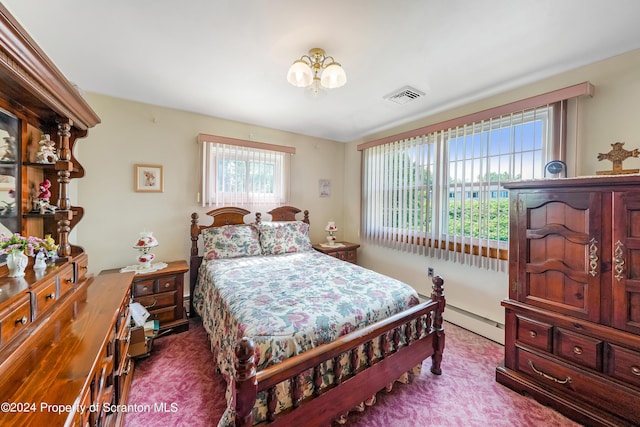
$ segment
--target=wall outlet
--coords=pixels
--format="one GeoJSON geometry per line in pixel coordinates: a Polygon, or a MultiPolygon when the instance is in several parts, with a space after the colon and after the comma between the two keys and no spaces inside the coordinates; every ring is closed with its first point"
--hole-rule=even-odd
{"type": "Polygon", "coordinates": [[[434,269],[430,267],[428,269],[428,277],[433,277],[434,275],[434,269]]]}

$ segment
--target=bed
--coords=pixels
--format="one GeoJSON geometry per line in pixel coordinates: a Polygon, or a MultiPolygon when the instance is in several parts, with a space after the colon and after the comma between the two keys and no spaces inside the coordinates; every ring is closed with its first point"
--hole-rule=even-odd
{"type": "Polygon", "coordinates": [[[290,425],[320,426],[343,421],[351,410],[360,410],[374,402],[376,393],[390,389],[395,381],[409,382],[419,371],[423,360],[432,357],[431,372],[440,375],[445,339],[442,318],[445,303],[442,277],[434,277],[431,299],[421,303],[415,290],[399,281],[313,250],[308,238],[309,214],[305,210],[301,221],[295,218],[302,211],[290,205],[270,210],[271,221],[263,221],[261,213],[256,213],[254,221],[247,219],[251,212],[238,207],[224,207],[206,213],[213,219],[211,225],[200,225],[197,212],[191,215],[190,316],[199,315],[208,334],[217,369],[227,380],[227,410],[220,421],[219,426],[290,425]]]}

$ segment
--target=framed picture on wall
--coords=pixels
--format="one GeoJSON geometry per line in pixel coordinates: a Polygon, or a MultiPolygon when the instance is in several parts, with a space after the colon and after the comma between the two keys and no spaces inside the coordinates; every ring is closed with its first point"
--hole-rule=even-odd
{"type": "Polygon", "coordinates": [[[322,197],[330,197],[331,189],[330,180],[328,179],[320,179],[319,182],[319,196],[322,197]]]}
{"type": "Polygon", "coordinates": [[[134,188],[136,192],[163,192],[163,169],[162,165],[134,164],[134,188]]]}

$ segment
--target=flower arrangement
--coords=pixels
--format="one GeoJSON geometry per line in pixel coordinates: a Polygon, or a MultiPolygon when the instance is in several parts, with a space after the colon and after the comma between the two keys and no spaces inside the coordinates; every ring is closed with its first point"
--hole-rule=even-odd
{"type": "Polygon", "coordinates": [[[25,237],[18,233],[16,233],[8,237],[4,233],[0,233],[0,254],[8,254],[14,252],[21,252],[28,256],[34,256],[38,251],[41,245],[42,239],[33,236],[25,237]]]}
{"type": "Polygon", "coordinates": [[[56,245],[54,240],[50,235],[46,235],[44,239],[32,236],[25,237],[19,233],[15,233],[9,237],[4,234],[6,233],[0,233],[0,254],[8,254],[14,252],[21,252],[28,256],[35,256],[38,252],[43,251],[50,257],[54,255],[59,245],[56,245]]]}

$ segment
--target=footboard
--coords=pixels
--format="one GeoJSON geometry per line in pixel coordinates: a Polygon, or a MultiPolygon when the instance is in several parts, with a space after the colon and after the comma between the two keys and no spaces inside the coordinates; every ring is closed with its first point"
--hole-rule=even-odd
{"type": "Polygon", "coordinates": [[[436,276],[433,280],[432,299],[393,316],[343,336],[337,340],[320,346],[258,372],[255,368],[253,342],[248,338],[243,339],[236,350],[236,426],[248,427],[253,425],[253,409],[259,392],[265,391],[267,395],[267,417],[269,426],[288,425],[325,426],[369,398],[428,357],[432,357],[431,373],[440,375],[445,339],[442,318],[445,305],[442,277],[436,276]],[[322,388],[321,365],[332,361],[334,366],[340,367],[338,361],[345,353],[351,359],[351,366],[360,367],[344,376],[338,367],[332,385],[322,388]],[[293,407],[276,414],[276,385],[288,381],[293,407]],[[300,384],[302,375],[312,371],[314,385],[313,396],[303,399],[300,384]],[[373,344],[376,340],[382,351],[379,357],[374,357],[373,344]],[[360,361],[357,349],[361,346],[365,347],[364,361],[360,361]]]}

